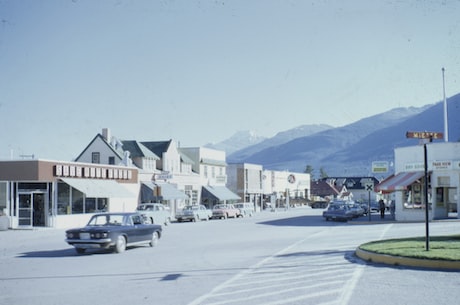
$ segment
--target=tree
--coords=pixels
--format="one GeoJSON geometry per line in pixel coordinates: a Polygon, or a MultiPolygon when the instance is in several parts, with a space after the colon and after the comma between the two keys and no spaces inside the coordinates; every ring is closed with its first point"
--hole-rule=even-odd
{"type": "Polygon", "coordinates": [[[320,176],[321,180],[323,178],[327,178],[328,176],[328,175],[323,167],[321,167],[320,170],[320,176]]]}
{"type": "Polygon", "coordinates": [[[310,174],[311,175],[313,174],[314,168],[310,165],[306,165],[306,167],[304,171],[304,173],[310,174]]]}

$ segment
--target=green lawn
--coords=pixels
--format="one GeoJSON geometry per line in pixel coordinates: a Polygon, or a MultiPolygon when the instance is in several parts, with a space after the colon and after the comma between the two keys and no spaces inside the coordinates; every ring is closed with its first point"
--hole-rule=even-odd
{"type": "Polygon", "coordinates": [[[449,236],[431,236],[429,242],[429,251],[426,251],[425,237],[421,237],[398,239],[394,239],[370,242],[362,245],[358,248],[364,250],[381,254],[385,254],[397,256],[426,259],[433,259],[455,261],[460,261],[460,235],[451,235],[449,236]]]}

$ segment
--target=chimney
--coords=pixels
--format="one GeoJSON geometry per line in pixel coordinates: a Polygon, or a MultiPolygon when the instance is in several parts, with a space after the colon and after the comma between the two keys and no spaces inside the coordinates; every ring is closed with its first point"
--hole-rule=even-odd
{"type": "Polygon", "coordinates": [[[108,128],[103,128],[102,131],[102,135],[107,142],[109,142],[111,140],[111,136],[110,129],[108,128]]]}

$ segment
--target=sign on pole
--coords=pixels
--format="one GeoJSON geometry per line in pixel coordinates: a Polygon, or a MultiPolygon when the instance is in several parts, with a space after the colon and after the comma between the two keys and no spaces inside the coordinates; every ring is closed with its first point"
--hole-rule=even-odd
{"type": "Polygon", "coordinates": [[[389,162],[387,161],[375,161],[373,162],[372,163],[372,173],[387,173],[389,168],[389,162]]]}
{"type": "Polygon", "coordinates": [[[406,138],[410,138],[429,139],[443,139],[444,136],[442,132],[429,132],[425,131],[421,132],[413,131],[407,131],[406,134],[406,138]]]}
{"type": "Polygon", "coordinates": [[[364,188],[365,186],[365,191],[371,192],[374,191],[374,183],[372,182],[367,182],[366,184],[365,182],[364,188]]]}
{"type": "Polygon", "coordinates": [[[374,191],[374,183],[373,181],[369,181],[364,184],[364,186],[366,191],[368,191],[368,213],[369,221],[371,221],[371,192],[374,191]]]}

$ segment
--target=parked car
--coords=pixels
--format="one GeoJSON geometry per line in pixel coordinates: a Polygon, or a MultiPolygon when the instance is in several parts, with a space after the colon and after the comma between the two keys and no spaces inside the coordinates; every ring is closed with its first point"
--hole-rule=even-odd
{"type": "Polygon", "coordinates": [[[213,217],[212,216],[212,211],[204,206],[205,205],[188,205],[190,206],[186,206],[181,210],[177,211],[176,214],[175,218],[176,218],[178,222],[187,221],[193,221],[208,220],[213,217]]]}
{"type": "Polygon", "coordinates": [[[328,203],[327,201],[314,201],[312,202],[308,202],[310,203],[308,205],[312,208],[319,208],[323,209],[327,207],[328,203]]]}
{"type": "Polygon", "coordinates": [[[140,203],[136,209],[136,211],[142,215],[152,224],[163,224],[166,226],[171,223],[171,213],[169,209],[164,205],[160,203],[140,203]]]}
{"type": "Polygon", "coordinates": [[[212,218],[218,218],[223,219],[230,218],[237,218],[239,214],[239,209],[235,208],[233,204],[219,204],[215,206],[214,205],[212,212],[212,218]]]}
{"type": "Polygon", "coordinates": [[[239,217],[248,217],[246,216],[252,217],[254,213],[254,204],[249,202],[246,202],[242,203],[237,203],[233,206],[239,210],[238,218],[239,217]]]}
{"type": "Polygon", "coordinates": [[[75,247],[77,253],[82,254],[88,249],[106,249],[113,248],[116,253],[121,253],[129,246],[141,244],[148,244],[152,247],[156,246],[162,234],[162,229],[161,225],[151,224],[146,224],[142,215],[138,213],[102,213],[93,215],[85,227],[72,229],[66,231],[66,242],[75,247]]]}
{"type": "Polygon", "coordinates": [[[349,206],[351,212],[352,212],[354,218],[357,218],[362,216],[366,214],[365,210],[360,204],[352,202],[351,202],[349,203],[348,204],[348,208],[349,206]]]}
{"type": "Polygon", "coordinates": [[[330,203],[328,207],[324,212],[323,210],[323,217],[327,220],[325,221],[333,220],[346,221],[350,220],[354,217],[353,213],[348,205],[343,203],[330,203]]]}

